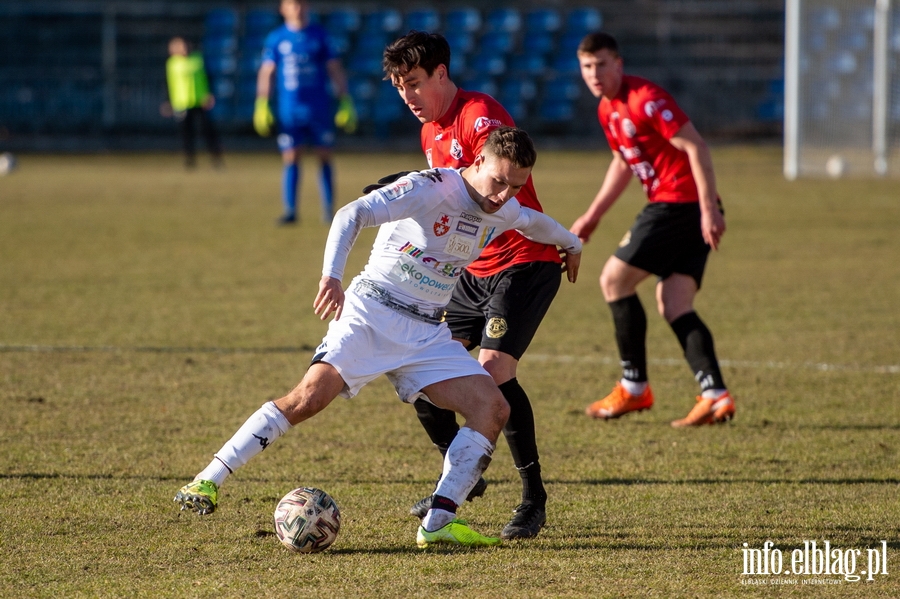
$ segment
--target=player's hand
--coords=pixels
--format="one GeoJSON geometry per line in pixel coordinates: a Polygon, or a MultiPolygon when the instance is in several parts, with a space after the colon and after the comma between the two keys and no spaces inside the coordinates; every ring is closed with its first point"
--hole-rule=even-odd
{"type": "Polygon", "coordinates": [[[319,316],[321,320],[326,320],[333,311],[335,314],[334,320],[339,320],[345,300],[344,292],[340,280],[327,276],[323,276],[319,283],[319,290],[313,304],[315,314],[319,316]]]}
{"type": "Polygon", "coordinates": [[[567,278],[570,283],[576,282],[581,260],[581,252],[576,254],[565,252],[565,250],[560,250],[560,254],[563,259],[562,272],[567,273],[567,278]]]}
{"type": "Polygon", "coordinates": [[[709,211],[704,211],[701,215],[701,230],[704,241],[714,250],[717,250],[721,239],[726,229],[725,218],[719,209],[709,211]]]}
{"type": "Polygon", "coordinates": [[[263,97],[258,97],[255,103],[255,107],[253,117],[253,122],[254,128],[259,135],[263,137],[269,136],[274,122],[274,117],[269,106],[268,99],[263,97]]]}
{"type": "Polygon", "coordinates": [[[585,243],[589,241],[591,236],[599,224],[599,219],[595,221],[591,219],[586,215],[581,215],[570,228],[570,232],[578,236],[581,241],[585,243]]]}
{"type": "Polygon", "coordinates": [[[335,125],[347,133],[351,134],[355,132],[358,124],[358,115],[352,97],[348,94],[343,94],[340,99],[338,108],[334,118],[335,125]]]}

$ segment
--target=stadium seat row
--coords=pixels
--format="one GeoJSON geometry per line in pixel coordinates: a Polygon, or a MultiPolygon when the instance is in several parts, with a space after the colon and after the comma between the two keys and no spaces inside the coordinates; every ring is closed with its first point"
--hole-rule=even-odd
{"type": "MultiPolygon", "coordinates": [[[[603,15],[594,7],[575,8],[567,11],[545,8],[524,11],[511,7],[482,11],[468,6],[441,11],[433,9],[412,9],[404,13],[395,9],[380,9],[366,12],[348,8],[339,8],[312,16],[325,27],[350,76],[351,88],[363,127],[389,127],[394,122],[407,116],[392,87],[382,81],[381,55],[386,43],[412,29],[441,32],[448,38],[453,54],[451,69],[454,77],[466,88],[479,90],[496,95],[518,121],[535,118],[545,122],[562,122],[571,119],[581,92],[575,48],[585,33],[601,28],[603,15]]],[[[229,7],[207,13],[202,47],[214,89],[219,99],[216,110],[221,118],[250,118],[255,94],[255,79],[265,35],[280,25],[281,19],[274,11],[254,9],[241,13],[229,7]]]]}

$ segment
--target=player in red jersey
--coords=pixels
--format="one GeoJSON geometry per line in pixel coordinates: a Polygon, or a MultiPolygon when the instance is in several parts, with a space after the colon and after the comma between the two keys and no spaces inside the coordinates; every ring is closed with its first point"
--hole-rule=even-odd
{"type": "MultiPolygon", "coordinates": [[[[529,398],[517,380],[517,364],[530,343],[559,288],[561,271],[559,254],[555,247],[532,242],[513,230],[496,237],[485,235],[476,240],[478,246],[485,248],[479,259],[469,266],[457,285],[446,313],[446,320],[454,336],[469,349],[480,346],[478,359],[494,379],[510,406],[510,418],[503,431],[523,483],[522,502],[514,509],[514,516],[500,534],[505,539],[536,537],[545,522],[546,493],[541,476],[533,413],[529,398]]],[[[486,94],[459,89],[450,78],[450,46],[440,34],[413,31],[388,45],[384,52],[383,67],[404,102],[422,123],[421,144],[430,167],[466,167],[474,162],[490,132],[501,125],[514,126],[512,118],[496,100],[486,94]]],[[[444,453],[459,429],[453,412],[438,409],[423,400],[415,403],[420,421],[439,450],[444,453]]],[[[515,197],[523,206],[542,211],[530,176],[526,185],[515,197]]],[[[421,517],[427,510],[432,499],[428,497],[417,503],[410,512],[421,517]]],[[[481,495],[487,483],[480,483],[469,497],[481,495]]]]}
{"type": "Polygon", "coordinates": [[[587,242],[603,216],[626,188],[633,173],[640,179],[649,201],[604,267],[600,277],[600,287],[612,313],[623,375],[609,396],[590,405],[585,412],[591,417],[607,419],[652,407],[653,395],[648,383],[646,353],[646,316],[635,287],[652,274],[657,276],[656,295],[658,311],[670,325],[702,390],[688,416],[671,424],[678,427],[724,422],[734,417],[734,401],[723,381],[710,331],[694,311],[693,300],[700,287],[709,250],[717,248],[726,228],[709,150],[692,123],[667,92],[648,80],[623,74],[623,62],[615,39],[603,32],[589,34],[579,43],[578,54],[582,76],[591,93],[599,99],[598,117],[614,156],[602,185],[587,211],[573,223],[571,231],[587,242]]]}

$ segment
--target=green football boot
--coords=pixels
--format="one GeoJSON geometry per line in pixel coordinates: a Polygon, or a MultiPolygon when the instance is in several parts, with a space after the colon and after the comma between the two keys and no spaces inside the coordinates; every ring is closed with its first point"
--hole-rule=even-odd
{"type": "Polygon", "coordinates": [[[182,510],[191,510],[196,512],[200,515],[210,514],[215,511],[217,506],[218,492],[218,487],[214,482],[206,480],[195,480],[181,488],[174,497],[174,501],[180,505],[182,510]]]}

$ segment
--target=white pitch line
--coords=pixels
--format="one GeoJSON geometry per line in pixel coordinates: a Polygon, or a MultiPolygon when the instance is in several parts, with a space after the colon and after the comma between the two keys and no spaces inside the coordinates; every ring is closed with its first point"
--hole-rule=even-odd
{"type": "MultiPolygon", "coordinates": [[[[726,367],[763,369],[795,370],[800,369],[827,372],[853,372],[887,374],[900,374],[900,365],[850,365],[808,362],[799,364],[777,361],[758,361],[719,359],[719,365],[726,367]]],[[[566,355],[526,354],[522,358],[523,362],[533,361],[544,362],[575,363],[613,365],[618,365],[620,360],[606,356],[580,356],[566,355]]],[[[648,362],[655,365],[675,366],[685,364],[684,359],[666,358],[656,359],[650,358],[648,362]]]]}
{"type": "MultiPolygon", "coordinates": [[[[165,347],[143,346],[139,347],[99,346],[0,345],[0,353],[32,352],[37,353],[70,352],[128,352],[161,353],[298,353],[312,350],[305,347],[248,347],[244,348],[210,347],[165,347]]],[[[886,374],[900,374],[900,365],[851,365],[807,362],[798,364],[780,361],[760,361],[719,359],[720,365],[726,367],[761,369],[796,370],[800,369],[824,372],[852,372],[886,374]]],[[[536,354],[525,354],[522,361],[615,365],[619,365],[619,359],[607,356],[587,356],[536,354]]],[[[652,358],[647,361],[654,365],[677,366],[685,363],[682,358],[652,358]]]]}

